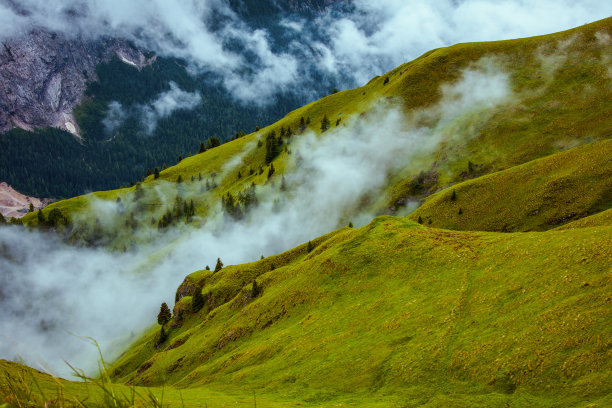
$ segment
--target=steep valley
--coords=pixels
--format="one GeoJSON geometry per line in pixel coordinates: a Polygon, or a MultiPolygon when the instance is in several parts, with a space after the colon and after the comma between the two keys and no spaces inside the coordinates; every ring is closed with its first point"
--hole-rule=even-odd
{"type": "MultiPolygon", "coordinates": [[[[555,34],[505,41],[460,44],[431,51],[359,87],[334,93],[291,112],[274,124],[180,160],[176,165],[154,171],[132,187],[91,193],[55,202],[11,225],[0,226],[0,237],[19,236],[18,244],[0,246],[0,264],[29,289],[25,298],[0,291],[0,299],[26,333],[35,333],[35,345],[63,338],[57,353],[79,347],[63,333],[98,329],[101,355],[110,355],[98,375],[84,383],[54,378],[14,362],[0,361],[5,378],[0,380],[6,406],[36,406],[52,400],[65,406],[238,406],[309,406],[604,407],[612,405],[612,186],[611,101],[612,95],[612,18],[555,34]],[[58,292],[66,281],[73,290],[51,303],[37,302],[58,292]],[[170,316],[154,318],[162,302],[169,304],[170,316]],[[47,263],[54,266],[57,276],[45,277],[47,263]],[[38,251],[30,251],[27,241],[37,242],[38,251]]],[[[97,357],[96,349],[84,355],[97,357]]]]}

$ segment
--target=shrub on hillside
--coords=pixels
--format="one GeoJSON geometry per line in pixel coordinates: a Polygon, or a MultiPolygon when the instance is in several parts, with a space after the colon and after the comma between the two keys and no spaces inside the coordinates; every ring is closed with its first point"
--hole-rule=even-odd
{"type": "Polygon", "coordinates": [[[163,330],[163,327],[167,322],[171,320],[172,315],[170,310],[166,302],[163,302],[160,307],[160,311],[157,317],[157,321],[159,325],[161,325],[163,330]]]}

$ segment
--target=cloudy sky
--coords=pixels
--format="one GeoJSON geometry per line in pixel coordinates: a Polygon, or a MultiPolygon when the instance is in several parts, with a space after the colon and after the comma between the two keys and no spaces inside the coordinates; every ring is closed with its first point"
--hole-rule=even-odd
{"type": "Polygon", "coordinates": [[[533,1],[513,0],[364,0],[340,1],[309,18],[294,12],[270,8],[270,13],[277,13],[268,26],[255,26],[243,20],[223,0],[0,0],[0,39],[18,35],[38,26],[72,35],[81,35],[95,38],[106,35],[123,37],[160,54],[185,58],[197,69],[218,74],[226,88],[239,100],[258,103],[279,92],[304,89],[313,72],[337,78],[340,87],[358,86],[404,62],[411,60],[431,49],[460,42],[508,39],[549,33],[574,27],[612,15],[612,2],[593,0],[537,0],[533,1]]]}

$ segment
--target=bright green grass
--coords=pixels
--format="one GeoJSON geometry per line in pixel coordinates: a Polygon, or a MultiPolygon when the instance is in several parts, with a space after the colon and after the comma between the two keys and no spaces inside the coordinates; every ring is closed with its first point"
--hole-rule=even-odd
{"type": "Polygon", "coordinates": [[[612,344],[612,304],[610,298],[612,254],[612,227],[603,227],[516,234],[457,232],[426,228],[402,218],[381,217],[359,230],[343,229],[317,242],[314,250],[308,255],[304,245],[290,252],[249,264],[227,267],[217,274],[199,273],[193,277],[204,285],[203,293],[212,292],[216,308],[189,317],[182,328],[173,330],[170,338],[160,350],[152,346],[156,330],[139,341],[114,364],[116,379],[139,385],[171,384],[178,387],[199,387],[231,393],[250,388],[273,399],[287,399],[322,405],[349,401],[365,406],[383,400],[382,405],[455,404],[459,406],[534,406],[582,405],[603,406],[610,401],[612,360],[608,351],[612,344]],[[250,300],[250,284],[255,277],[264,288],[263,296],[250,300]],[[278,269],[268,271],[272,262],[278,269]]]}
{"type": "Polygon", "coordinates": [[[200,407],[221,408],[254,406],[255,403],[261,407],[294,407],[293,402],[273,401],[266,397],[244,391],[240,393],[223,393],[201,388],[195,389],[177,389],[166,387],[133,387],[117,384],[94,382],[75,382],[53,377],[43,372],[10,361],[0,360],[0,408],[11,408],[69,407],[108,408],[128,407],[141,408],[182,407],[191,408],[200,407]]]}
{"type": "MultiPolygon", "coordinates": [[[[215,274],[203,271],[191,275],[188,281],[202,283],[204,295],[210,291],[216,307],[188,316],[182,327],[171,330],[171,338],[158,350],[153,344],[157,328],[138,341],[111,367],[117,381],[140,386],[166,386],[166,400],[180,406],[179,389],[186,401],[214,406],[227,406],[237,400],[251,405],[254,390],[260,406],[464,406],[503,407],[508,406],[609,406],[612,393],[612,302],[610,298],[612,279],[612,226],[525,233],[456,232],[423,227],[407,219],[384,216],[359,229],[344,228],[315,241],[315,249],[308,254],[305,245],[251,264],[228,266],[215,274]],[[256,277],[264,293],[255,299],[250,298],[251,281],[256,277]]],[[[66,392],[84,395],[77,388],[68,388],[66,392]]]]}
{"type": "MultiPolygon", "coordinates": [[[[186,320],[159,350],[153,346],[157,328],[139,340],[113,365],[113,376],[120,382],[146,386],[167,385],[173,403],[180,406],[176,391],[182,389],[202,405],[214,394],[222,404],[232,404],[234,394],[246,405],[252,404],[252,390],[256,391],[259,406],[471,406],[612,406],[611,303],[612,228],[607,221],[608,211],[584,219],[584,228],[524,233],[462,232],[428,228],[408,219],[381,217],[359,230],[344,228],[317,240],[315,249],[307,254],[305,245],[255,263],[228,267],[216,274],[200,271],[190,276],[185,285],[200,284],[211,297],[204,309],[186,320]],[[264,288],[261,297],[250,299],[253,278],[264,288]]],[[[324,113],[331,121],[368,110],[383,97],[400,101],[407,113],[434,105],[440,99],[440,85],[458,80],[461,71],[485,56],[494,56],[511,75],[516,101],[482,120],[466,119],[459,130],[464,141],[446,145],[391,177],[382,198],[387,197],[389,207],[398,200],[418,198],[457,183],[454,189],[473,189],[488,185],[482,202],[457,190],[457,198],[472,229],[550,229],[552,220],[569,221],[610,207],[605,195],[610,169],[609,155],[612,118],[608,113],[612,90],[604,55],[612,50],[596,41],[596,32],[611,31],[612,18],[562,33],[513,41],[462,44],[434,50],[357,89],[340,92],[296,110],[264,130],[187,159],[163,172],[160,180],[146,179],[145,190],[182,176],[188,186],[190,177],[217,175],[218,188],[197,202],[201,216],[227,191],[237,192],[250,183],[264,184],[266,175],[244,175],[263,164],[265,151],[255,143],[270,130],[290,126],[296,130],[300,117],[311,118],[310,129],[317,130],[324,113]],[[521,208],[504,213],[505,227],[493,212],[503,208],[503,200],[491,199],[492,192],[502,192],[519,203],[527,203],[523,196],[540,200],[542,211],[530,217],[521,208]],[[421,170],[436,177],[428,193],[413,192],[413,179],[421,170]],[[463,182],[469,161],[476,165],[475,180],[463,182]],[[222,166],[241,154],[243,163],[227,172],[222,166]],[[564,64],[554,65],[559,56],[568,56],[564,64]],[[514,180],[516,191],[503,184],[514,180]],[[537,55],[547,56],[544,66],[537,55]]],[[[86,212],[87,196],[52,204],[73,216],[86,212]]],[[[95,194],[111,200],[133,193],[133,188],[95,194]]],[[[275,161],[276,177],[281,176],[287,156],[285,152],[275,161]]],[[[443,203],[431,224],[441,223],[448,204],[443,203]]],[[[445,227],[460,228],[449,211],[445,227]]],[[[428,203],[449,193],[450,189],[432,196],[428,203]]],[[[188,311],[190,296],[178,303],[188,311]]],[[[24,219],[35,224],[35,214],[24,219]]]]}
{"type": "MultiPolygon", "coordinates": [[[[433,106],[439,101],[441,85],[454,83],[460,76],[463,69],[474,68],[477,61],[484,57],[496,61],[496,66],[510,75],[514,97],[509,104],[485,117],[469,115],[455,123],[458,142],[445,143],[429,155],[406,163],[405,168],[390,176],[388,184],[377,201],[373,199],[370,210],[377,212],[398,211],[397,203],[421,199],[432,192],[464,180],[470,161],[476,165],[475,177],[506,169],[583,144],[608,138],[612,132],[612,117],[609,113],[609,102],[612,98],[612,82],[609,75],[610,62],[604,57],[612,52],[612,44],[601,43],[597,38],[598,33],[612,33],[612,19],[606,19],[574,29],[550,35],[506,41],[460,44],[431,51],[371,81],[363,87],[336,93],[289,113],[282,119],[258,132],[189,158],[162,172],[159,181],[149,177],[143,184],[145,189],[163,181],[175,182],[180,174],[188,185],[192,176],[208,178],[216,172],[219,187],[210,194],[195,198],[199,216],[205,216],[224,193],[241,191],[253,182],[258,185],[266,183],[266,173],[258,175],[259,166],[264,166],[265,147],[256,148],[256,142],[272,130],[279,132],[281,127],[290,127],[296,132],[301,117],[310,118],[309,128],[319,132],[321,118],[326,114],[334,127],[336,119],[342,118],[341,127],[349,116],[366,112],[383,98],[398,102],[409,116],[415,112],[433,106]],[[431,174],[435,180],[426,191],[415,191],[412,187],[414,178],[421,171],[431,174]],[[223,172],[223,165],[242,154],[242,164],[223,172]],[[243,178],[236,177],[239,170],[243,178]],[[256,173],[249,176],[249,169],[256,173]]],[[[52,204],[49,209],[56,207],[71,215],[87,212],[87,196],[52,204]]],[[[283,175],[287,153],[283,152],[275,162],[275,180],[283,175]]],[[[129,193],[133,188],[94,194],[112,200],[129,193]]],[[[35,214],[24,217],[25,223],[36,224],[35,214]]],[[[515,229],[530,229],[519,226],[515,229]]]]}
{"type": "Polygon", "coordinates": [[[508,231],[543,230],[553,228],[568,221],[585,217],[612,207],[612,139],[586,145],[539,159],[502,171],[460,183],[432,195],[409,217],[413,220],[421,219],[423,223],[434,227],[459,230],[508,231]],[[456,198],[452,200],[453,191],[456,198]]]}

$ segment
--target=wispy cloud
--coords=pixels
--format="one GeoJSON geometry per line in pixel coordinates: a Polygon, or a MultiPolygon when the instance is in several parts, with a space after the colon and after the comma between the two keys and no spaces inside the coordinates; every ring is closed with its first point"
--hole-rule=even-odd
{"type": "Polygon", "coordinates": [[[156,128],[158,120],[170,116],[174,111],[183,109],[188,110],[193,109],[202,102],[201,95],[197,92],[187,92],[179,88],[175,82],[169,82],[170,89],[158,95],[156,99],[148,104],[137,106],[142,114],[141,120],[148,134],[151,134],[156,128]]]}
{"type": "Polygon", "coordinates": [[[119,101],[113,101],[109,103],[106,115],[102,122],[106,132],[111,135],[129,116],[138,116],[142,125],[147,134],[152,134],[156,128],[159,120],[167,117],[177,110],[191,110],[202,103],[202,98],[199,92],[188,92],[183,90],[175,83],[170,80],[169,85],[170,89],[161,93],[153,100],[145,104],[137,104],[132,106],[124,107],[119,101]]]}
{"type": "MultiPolygon", "coordinates": [[[[283,251],[328,232],[351,221],[359,226],[373,219],[375,208],[362,206],[363,197],[380,197],[390,175],[413,164],[416,171],[420,170],[417,159],[432,152],[442,141],[466,140],[476,135],[455,125],[466,115],[476,114],[483,121],[498,108],[515,100],[509,85],[509,77],[493,60],[485,59],[466,70],[456,82],[442,87],[442,97],[437,105],[409,116],[393,103],[380,101],[363,115],[343,118],[340,126],[334,126],[322,137],[310,131],[295,138],[288,146],[292,153],[288,158],[285,191],[280,190],[280,179],[256,187],[259,204],[237,222],[225,217],[218,201],[213,201],[206,222],[193,221],[200,228],[177,227],[162,234],[149,222],[152,216],[158,218],[166,210],[162,207],[152,212],[141,212],[141,202],[131,200],[126,195],[121,203],[96,199],[90,200],[91,214],[96,214],[104,231],[137,241],[150,241],[124,253],[110,253],[101,249],[87,249],[64,246],[53,237],[31,231],[9,227],[0,229],[0,270],[7,272],[1,274],[0,356],[8,359],[20,353],[32,364],[42,359],[59,373],[68,373],[62,358],[84,369],[94,366],[96,352],[68,333],[95,337],[112,357],[118,339],[129,340],[129,335],[154,323],[161,301],[172,303],[175,289],[187,274],[211,264],[219,257],[227,264],[238,264],[283,251]],[[140,226],[133,232],[124,225],[126,215],[133,212],[140,226]],[[429,126],[422,126],[424,115],[429,126]]],[[[146,200],[171,206],[180,190],[176,183],[159,182],[143,193],[146,200]]],[[[230,166],[241,166],[243,155],[257,148],[254,142],[249,144],[226,165],[217,177],[221,179],[232,174],[230,166]]],[[[186,196],[207,197],[200,187],[203,182],[184,182],[180,188],[186,196]]]]}
{"type": "Polygon", "coordinates": [[[319,13],[313,18],[289,12],[280,15],[271,27],[252,27],[221,0],[190,1],[50,0],[23,0],[16,2],[4,0],[0,4],[0,39],[22,34],[37,26],[74,35],[96,38],[103,36],[122,37],[162,55],[184,58],[196,69],[217,74],[226,88],[241,101],[265,104],[276,94],[283,91],[316,96],[321,90],[315,91],[322,75],[341,86],[350,87],[362,84],[371,78],[414,58],[431,49],[460,42],[496,40],[542,34],[566,29],[612,15],[612,3],[593,0],[541,0],[529,2],[521,0],[492,1],[482,0],[413,0],[351,1],[351,7],[341,7],[347,3],[343,1],[331,2],[328,11],[319,13]]]}
{"type": "Polygon", "coordinates": [[[329,49],[328,56],[333,56],[333,65],[338,72],[352,72],[357,83],[364,83],[375,74],[381,74],[404,62],[414,59],[428,50],[461,42],[502,40],[549,33],[571,28],[612,15],[612,4],[598,1],[541,0],[529,2],[519,0],[497,1],[473,0],[439,0],[435,1],[419,0],[406,1],[398,0],[387,0],[375,2],[364,0],[354,0],[354,12],[341,15],[326,15],[318,19],[317,27],[328,35],[329,41],[324,45],[329,49]]]}

